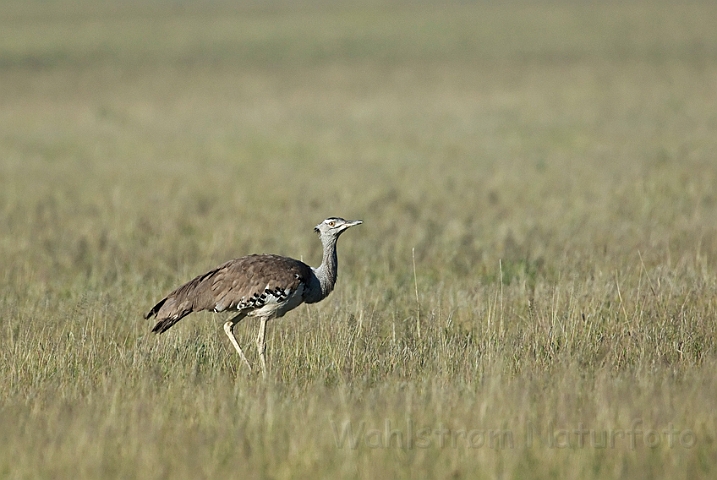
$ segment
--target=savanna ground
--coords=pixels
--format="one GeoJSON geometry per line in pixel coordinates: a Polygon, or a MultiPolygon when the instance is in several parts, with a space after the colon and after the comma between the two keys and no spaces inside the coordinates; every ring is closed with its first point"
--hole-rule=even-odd
{"type": "MultiPolygon", "coordinates": [[[[712,477],[717,463],[717,14],[716,2],[526,2],[522,3],[342,2],[305,3],[17,1],[0,7],[0,478],[687,478],[712,477]],[[321,249],[311,227],[330,214],[365,220],[341,238],[338,289],[320,305],[303,306],[268,326],[269,382],[246,372],[221,329],[222,317],[196,313],[158,338],[141,315],[176,285],[227,259],[254,252],[283,253],[317,264],[321,249]]],[[[246,322],[236,330],[254,363],[256,323],[246,322]]]]}

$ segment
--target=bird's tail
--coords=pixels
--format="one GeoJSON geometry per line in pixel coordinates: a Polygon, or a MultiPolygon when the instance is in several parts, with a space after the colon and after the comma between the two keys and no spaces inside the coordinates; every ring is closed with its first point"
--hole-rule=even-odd
{"type": "Polygon", "coordinates": [[[156,316],[159,311],[163,305],[164,305],[167,300],[166,296],[164,299],[163,299],[159,302],[146,314],[145,314],[144,318],[147,319],[151,318],[152,316],[156,316]]]}
{"type": "Polygon", "coordinates": [[[209,285],[201,283],[207,278],[212,276],[215,272],[215,269],[205,274],[198,276],[170,293],[160,301],[145,315],[145,319],[149,319],[154,316],[158,320],[152,331],[159,334],[163,333],[184,317],[193,312],[214,308],[210,297],[209,301],[201,295],[201,290],[209,287],[209,285]]]}
{"type": "Polygon", "coordinates": [[[180,316],[167,318],[160,321],[156,323],[152,330],[153,333],[161,334],[167,330],[184,317],[185,315],[180,316]]]}
{"type": "Polygon", "coordinates": [[[152,332],[159,334],[163,333],[188,314],[193,312],[191,308],[178,310],[173,308],[174,302],[169,307],[169,309],[174,311],[164,311],[160,317],[160,312],[162,308],[172,295],[170,295],[159,302],[145,315],[145,319],[149,319],[154,316],[157,316],[158,321],[152,329],[152,332]]]}

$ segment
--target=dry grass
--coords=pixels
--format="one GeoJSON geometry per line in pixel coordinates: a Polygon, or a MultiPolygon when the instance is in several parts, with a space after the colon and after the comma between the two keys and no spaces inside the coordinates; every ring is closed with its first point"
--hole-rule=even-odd
{"type": "MultiPolygon", "coordinates": [[[[712,2],[601,4],[578,2],[487,4],[353,4],[123,2],[117,5],[77,2],[6,2],[0,11],[0,183],[0,477],[269,478],[709,478],[715,471],[717,332],[717,9],[712,2]],[[342,238],[337,292],[317,306],[302,307],[268,327],[269,383],[246,374],[213,315],[193,315],[158,339],[141,316],[169,288],[226,259],[253,252],[284,253],[316,264],[321,252],[310,227],[330,214],[365,220],[342,238]]],[[[255,324],[236,329],[254,361],[255,324]]]]}

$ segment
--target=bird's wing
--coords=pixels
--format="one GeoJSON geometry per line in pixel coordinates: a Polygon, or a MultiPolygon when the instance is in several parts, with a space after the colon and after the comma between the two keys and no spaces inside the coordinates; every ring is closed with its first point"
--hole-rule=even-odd
{"type": "Polygon", "coordinates": [[[232,310],[240,312],[262,307],[268,302],[282,302],[310,281],[311,270],[309,266],[297,260],[277,255],[250,255],[227,262],[204,274],[196,277],[172,292],[147,313],[146,319],[156,315],[158,322],[152,330],[161,334],[183,317],[193,312],[205,310],[221,311],[232,310]]]}

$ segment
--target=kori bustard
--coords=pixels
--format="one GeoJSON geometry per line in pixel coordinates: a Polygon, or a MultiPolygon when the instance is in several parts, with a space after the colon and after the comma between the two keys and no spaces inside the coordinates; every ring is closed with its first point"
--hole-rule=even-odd
{"type": "Polygon", "coordinates": [[[259,317],[261,322],[256,343],[261,362],[262,374],[266,379],[265,340],[267,322],[271,319],[278,318],[303,303],[316,303],[327,297],[333,291],[337,278],[337,240],[344,231],[353,226],[361,224],[360,220],[348,221],[338,217],[329,217],[315,227],[323,246],[323,257],[319,268],[313,268],[302,262],[288,257],[268,254],[250,255],[229,261],[191,280],[173,291],[160,301],[144,316],[147,320],[155,315],[157,322],[151,331],[160,335],[184,317],[194,312],[208,310],[215,312],[233,311],[237,314],[224,324],[224,330],[240,357],[251,371],[251,366],[238,343],[233,331],[235,326],[246,317],[259,317]]]}

